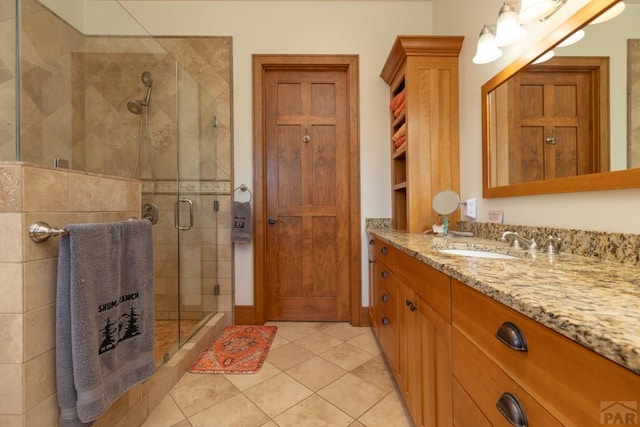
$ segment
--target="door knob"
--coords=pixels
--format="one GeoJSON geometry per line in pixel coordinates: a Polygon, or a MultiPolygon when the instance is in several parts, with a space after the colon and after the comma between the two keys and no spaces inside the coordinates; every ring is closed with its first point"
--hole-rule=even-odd
{"type": "Polygon", "coordinates": [[[274,218],[268,218],[268,224],[272,225],[276,224],[277,220],[274,218]]]}

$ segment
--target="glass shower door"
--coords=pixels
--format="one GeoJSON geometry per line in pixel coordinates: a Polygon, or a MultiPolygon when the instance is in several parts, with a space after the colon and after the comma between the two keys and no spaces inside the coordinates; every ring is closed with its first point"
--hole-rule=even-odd
{"type": "Polygon", "coordinates": [[[215,178],[216,166],[216,110],[215,101],[211,95],[201,87],[193,77],[178,66],[177,73],[178,169],[177,196],[174,207],[175,215],[175,225],[178,235],[178,245],[180,345],[184,344],[217,310],[217,296],[219,291],[217,279],[217,211],[215,178]]]}

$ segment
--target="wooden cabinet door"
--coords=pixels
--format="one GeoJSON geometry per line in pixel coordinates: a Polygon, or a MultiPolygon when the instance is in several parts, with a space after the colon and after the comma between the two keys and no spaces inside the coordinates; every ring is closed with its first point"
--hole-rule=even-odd
{"type": "Polygon", "coordinates": [[[417,424],[421,417],[421,392],[422,384],[421,380],[420,345],[420,323],[419,307],[415,302],[415,293],[405,284],[398,280],[397,285],[398,361],[397,381],[413,420],[417,424]]]}
{"type": "Polygon", "coordinates": [[[415,302],[417,309],[419,328],[419,360],[422,384],[421,393],[421,418],[418,424],[425,427],[448,426],[453,425],[452,378],[451,331],[451,325],[443,318],[429,305],[423,299],[416,297],[415,302]]]}

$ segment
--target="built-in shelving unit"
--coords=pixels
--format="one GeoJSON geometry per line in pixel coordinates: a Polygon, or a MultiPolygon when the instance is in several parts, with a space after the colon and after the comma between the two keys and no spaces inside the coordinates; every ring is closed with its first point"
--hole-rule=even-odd
{"type": "Polygon", "coordinates": [[[431,209],[431,200],[439,191],[450,189],[459,192],[458,105],[458,57],[463,41],[462,36],[398,36],[392,48],[380,76],[390,87],[390,97],[392,101],[404,91],[404,109],[391,113],[392,222],[394,228],[411,232],[422,232],[438,221],[437,214],[431,209]],[[397,148],[392,139],[401,129],[404,124],[406,131],[406,142],[397,148]]]}

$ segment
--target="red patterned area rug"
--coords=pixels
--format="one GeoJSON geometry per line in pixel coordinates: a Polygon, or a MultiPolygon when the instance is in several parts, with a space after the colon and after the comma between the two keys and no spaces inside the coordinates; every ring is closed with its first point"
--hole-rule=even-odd
{"type": "Polygon", "coordinates": [[[257,372],[261,367],[266,357],[277,330],[277,326],[262,326],[232,325],[226,327],[214,341],[189,368],[187,372],[196,373],[214,373],[249,374],[257,372]]]}

